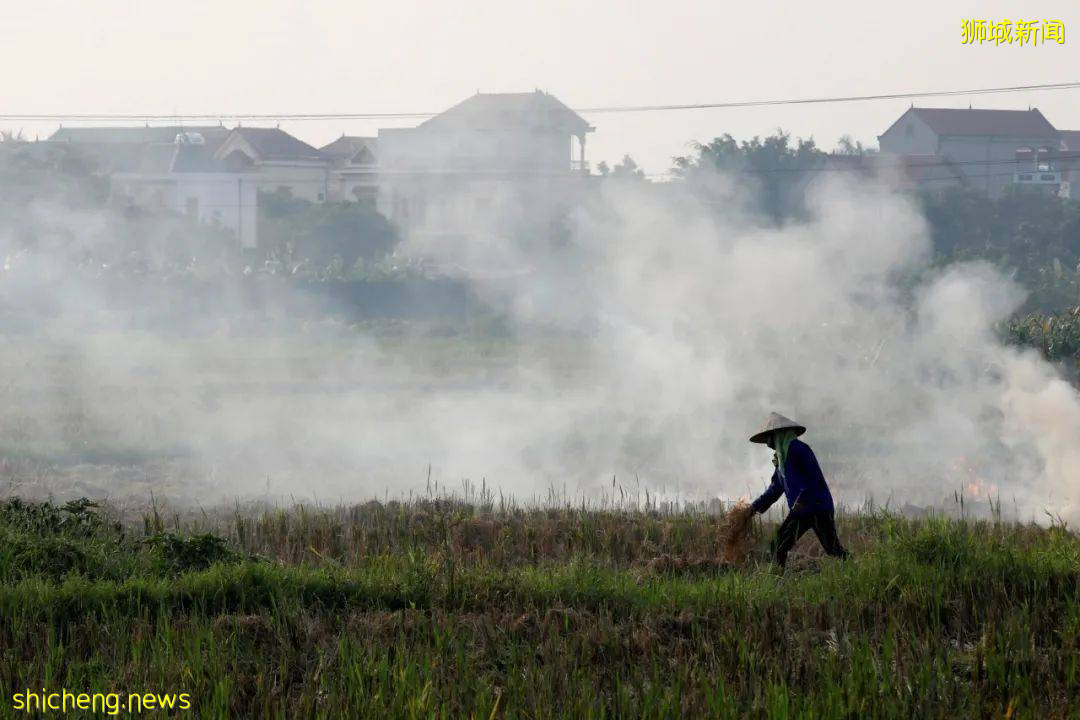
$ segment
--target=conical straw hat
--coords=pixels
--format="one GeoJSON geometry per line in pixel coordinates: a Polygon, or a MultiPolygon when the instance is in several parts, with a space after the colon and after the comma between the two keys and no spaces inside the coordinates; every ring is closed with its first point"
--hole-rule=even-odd
{"type": "Polygon", "coordinates": [[[788,429],[792,429],[796,431],[796,435],[801,435],[806,432],[806,427],[801,425],[786,417],[776,412],[772,412],[762,429],[750,437],[750,441],[756,443],[766,443],[769,434],[777,430],[788,429]]]}

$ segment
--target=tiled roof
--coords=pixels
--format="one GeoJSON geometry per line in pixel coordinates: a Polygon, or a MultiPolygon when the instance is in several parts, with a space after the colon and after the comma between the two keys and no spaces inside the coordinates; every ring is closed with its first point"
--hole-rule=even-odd
{"type": "Polygon", "coordinates": [[[956,109],[944,108],[914,108],[909,111],[919,117],[939,135],[960,136],[995,136],[1056,139],[1059,133],[1037,109],[1025,110],[956,109]]]}
{"type": "Polygon", "coordinates": [[[229,133],[229,129],[223,126],[144,126],[140,127],[61,127],[49,137],[49,141],[85,144],[133,144],[156,143],[173,143],[179,134],[194,133],[201,135],[208,144],[220,143],[229,133]]]}
{"type": "Polygon", "coordinates": [[[376,137],[353,136],[342,135],[341,137],[326,145],[319,149],[320,153],[328,156],[347,159],[350,159],[355,156],[357,152],[366,147],[376,147],[378,141],[376,137]]]}
{"type": "Polygon", "coordinates": [[[319,150],[278,128],[263,128],[239,127],[234,131],[250,144],[263,159],[310,160],[319,160],[324,159],[319,150]]]}
{"type": "Polygon", "coordinates": [[[533,127],[559,129],[578,134],[592,129],[583,118],[552,95],[539,91],[527,93],[477,94],[422,123],[419,127],[426,128],[466,127],[470,129],[495,129],[517,127],[533,127]]]}

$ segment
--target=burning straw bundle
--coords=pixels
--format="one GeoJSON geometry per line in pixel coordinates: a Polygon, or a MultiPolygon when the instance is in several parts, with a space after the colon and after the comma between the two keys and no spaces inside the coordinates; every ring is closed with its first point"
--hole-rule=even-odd
{"type": "Polygon", "coordinates": [[[725,563],[740,565],[744,563],[750,548],[751,540],[750,536],[754,512],[752,507],[746,502],[739,502],[725,514],[721,526],[722,558],[725,563]]]}

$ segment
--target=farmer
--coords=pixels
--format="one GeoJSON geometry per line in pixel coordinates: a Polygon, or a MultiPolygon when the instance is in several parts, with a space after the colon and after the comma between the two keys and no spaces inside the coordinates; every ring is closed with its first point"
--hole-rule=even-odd
{"type": "Polygon", "coordinates": [[[806,428],[775,412],[770,415],[763,429],[750,438],[751,442],[765,444],[774,451],[773,463],[776,467],[769,486],[750,506],[756,513],[763,513],[784,493],[790,511],[779,528],[771,546],[771,553],[782,568],[785,564],[788,554],[799,538],[809,529],[814,530],[826,553],[834,557],[845,558],[849,555],[838,539],[834,519],[834,509],[832,497],[816,458],[810,447],[796,438],[805,432],[806,428]]]}

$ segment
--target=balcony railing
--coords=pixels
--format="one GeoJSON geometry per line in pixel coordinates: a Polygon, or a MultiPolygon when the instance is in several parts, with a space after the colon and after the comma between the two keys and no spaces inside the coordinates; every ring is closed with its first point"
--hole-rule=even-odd
{"type": "Polygon", "coordinates": [[[589,161],[573,160],[571,162],[571,171],[578,172],[585,174],[589,174],[590,168],[589,161]]]}
{"type": "Polygon", "coordinates": [[[1033,171],[1016,172],[1014,175],[1014,183],[1021,184],[1059,184],[1061,181],[1061,174],[1055,171],[1051,171],[1031,170],[1033,171]]]}

